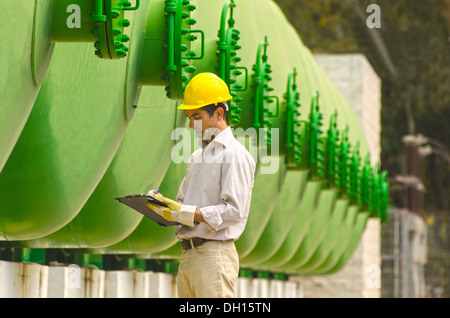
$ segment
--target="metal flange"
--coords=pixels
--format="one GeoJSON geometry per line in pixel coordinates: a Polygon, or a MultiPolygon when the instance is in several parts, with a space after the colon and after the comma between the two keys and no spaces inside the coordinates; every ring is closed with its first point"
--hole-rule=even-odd
{"type": "Polygon", "coordinates": [[[302,155],[305,153],[302,149],[304,143],[301,140],[307,136],[302,136],[299,130],[302,124],[298,117],[300,114],[299,110],[300,105],[299,101],[300,95],[297,91],[296,79],[297,73],[295,67],[292,72],[288,75],[287,85],[287,89],[284,97],[286,108],[285,131],[285,146],[287,150],[287,160],[288,168],[291,169],[304,168],[304,165],[300,166],[302,162],[302,155]]]}
{"type": "Polygon", "coordinates": [[[350,159],[349,180],[348,194],[352,202],[356,204],[361,201],[361,183],[360,181],[361,177],[360,172],[361,158],[359,149],[360,145],[358,141],[352,151],[352,155],[350,159]]]}
{"type": "Polygon", "coordinates": [[[253,111],[253,118],[252,127],[257,128],[267,128],[266,141],[268,146],[270,146],[272,142],[271,137],[271,131],[272,123],[269,118],[278,116],[279,112],[279,101],[278,97],[269,95],[273,88],[269,87],[269,83],[272,79],[270,75],[272,71],[270,65],[267,61],[268,58],[266,50],[269,44],[265,36],[265,40],[260,43],[258,47],[257,54],[256,63],[254,64],[252,69],[254,73],[252,75],[253,79],[252,86],[254,89],[253,100],[254,104],[253,111]],[[274,99],[276,102],[276,113],[274,114],[270,111],[268,107],[264,107],[274,102],[274,99]]]}
{"type": "Polygon", "coordinates": [[[313,97],[311,103],[311,109],[309,117],[309,160],[311,167],[311,174],[313,178],[323,179],[325,175],[324,174],[325,167],[324,166],[324,141],[322,135],[322,130],[321,128],[323,124],[322,121],[323,116],[319,108],[319,91],[313,97]]]}
{"type": "Polygon", "coordinates": [[[92,32],[99,38],[94,44],[96,57],[97,56],[104,59],[119,59],[127,56],[128,48],[125,44],[129,41],[129,37],[124,33],[124,29],[130,25],[130,21],[124,18],[124,11],[136,10],[140,7],[140,0],[135,0],[135,6],[131,6],[130,2],[126,0],[109,0],[105,1],[101,0],[95,0],[95,6],[92,18],[96,25],[92,32]]]}
{"type": "Polygon", "coordinates": [[[126,0],[52,0],[51,23],[51,29],[50,38],[52,42],[93,42],[95,49],[95,55],[104,59],[120,59],[127,55],[128,48],[125,43],[129,41],[129,37],[124,32],[125,28],[130,25],[130,21],[124,18],[124,11],[131,10],[137,10],[140,4],[140,0],[135,0],[135,6],[131,6],[130,2],[126,0]]]}
{"type": "Polygon", "coordinates": [[[381,220],[384,224],[388,222],[388,215],[389,193],[389,184],[387,175],[387,171],[383,171],[382,173],[381,171],[380,184],[380,195],[379,199],[380,203],[379,210],[379,216],[381,220]]]}
{"type": "Polygon", "coordinates": [[[350,144],[348,140],[348,126],[342,132],[341,142],[340,143],[338,153],[337,168],[337,172],[336,185],[342,189],[343,193],[349,193],[349,180],[350,158],[350,144]]]}
{"type": "Polygon", "coordinates": [[[327,133],[326,146],[326,164],[328,180],[329,185],[332,187],[336,186],[338,183],[338,163],[339,161],[338,152],[339,132],[337,128],[337,111],[331,115],[330,120],[329,128],[327,133]]]}
{"type": "Polygon", "coordinates": [[[366,156],[362,167],[360,183],[360,192],[361,190],[360,201],[359,200],[358,204],[364,207],[362,208],[368,210],[369,208],[369,202],[371,201],[372,173],[373,173],[372,169],[370,165],[370,157],[368,153],[366,156]]]}
{"type": "Polygon", "coordinates": [[[189,79],[188,76],[196,71],[195,67],[189,64],[188,60],[202,59],[204,54],[204,33],[200,30],[191,30],[190,27],[196,24],[196,20],[190,17],[190,13],[196,9],[195,5],[191,4],[189,0],[166,0],[164,9],[165,19],[165,31],[167,40],[165,47],[167,57],[164,68],[166,72],[162,79],[169,84],[165,87],[168,98],[180,100],[183,99],[183,93],[189,79]],[[200,55],[190,49],[192,42],[198,39],[197,33],[201,36],[201,51],[200,55]]]}
{"type": "Polygon", "coordinates": [[[248,85],[248,72],[246,67],[240,67],[236,65],[241,59],[236,55],[236,51],[240,49],[240,45],[237,44],[240,38],[239,37],[240,32],[234,28],[235,22],[233,18],[233,10],[236,5],[234,0],[225,3],[222,11],[220,28],[218,34],[219,39],[217,42],[217,54],[219,58],[219,62],[217,66],[219,75],[229,87],[231,96],[233,96],[232,100],[229,103],[229,116],[231,120],[231,125],[235,125],[239,123],[240,119],[240,114],[242,110],[237,104],[242,101],[242,98],[237,96],[237,92],[246,90],[248,85]],[[237,76],[241,75],[245,74],[244,86],[237,83],[237,76]],[[229,19],[227,20],[228,12],[229,14],[229,19]]]}

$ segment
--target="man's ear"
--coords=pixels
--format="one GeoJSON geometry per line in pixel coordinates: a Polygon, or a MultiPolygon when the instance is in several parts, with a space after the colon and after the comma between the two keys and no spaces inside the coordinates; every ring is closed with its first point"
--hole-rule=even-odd
{"type": "Polygon", "coordinates": [[[224,120],[223,115],[224,117],[224,111],[222,107],[218,107],[215,111],[215,112],[218,116],[218,117],[223,119],[221,120],[224,120]]]}

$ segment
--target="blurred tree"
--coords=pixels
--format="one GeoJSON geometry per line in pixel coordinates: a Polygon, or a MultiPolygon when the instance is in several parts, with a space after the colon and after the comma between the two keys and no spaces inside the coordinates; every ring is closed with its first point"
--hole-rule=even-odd
{"type": "MultiPolygon", "coordinates": [[[[406,0],[322,0],[315,1],[299,0],[275,0],[292,24],[298,31],[303,41],[314,53],[327,52],[341,53],[358,52],[364,53],[382,80],[382,104],[381,165],[392,176],[402,173],[402,146],[401,137],[407,134],[422,134],[430,137],[450,148],[450,80],[450,0],[430,0],[426,2],[406,0]],[[365,10],[371,4],[378,4],[381,10],[381,28],[369,28],[366,24],[367,17],[371,14],[365,10]]],[[[448,162],[437,160],[433,165],[440,165],[430,171],[438,172],[439,176],[428,175],[425,185],[430,187],[437,176],[440,180],[444,174],[448,180],[441,180],[440,186],[443,191],[432,192],[440,197],[426,201],[430,208],[450,210],[447,199],[442,197],[448,195],[450,187],[450,170],[448,162]]]]}

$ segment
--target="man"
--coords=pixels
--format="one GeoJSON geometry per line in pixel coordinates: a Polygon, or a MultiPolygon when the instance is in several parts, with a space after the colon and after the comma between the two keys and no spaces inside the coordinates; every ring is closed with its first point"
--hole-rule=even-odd
{"type": "MultiPolygon", "coordinates": [[[[234,137],[225,119],[228,108],[226,102],[232,98],[224,81],[213,73],[200,73],[193,78],[186,87],[183,104],[177,108],[185,110],[190,122],[190,126],[199,136],[203,146],[190,156],[186,174],[181,184],[175,201],[164,197],[159,193],[155,195],[167,204],[168,209],[149,204],[151,208],[169,220],[177,221],[182,224],[177,226],[175,233],[183,248],[177,279],[178,296],[203,298],[208,297],[235,297],[234,285],[237,279],[239,270],[239,260],[234,243],[241,235],[247,222],[255,173],[255,162],[247,150],[234,137]]],[[[154,189],[148,193],[155,194],[154,189]]]]}

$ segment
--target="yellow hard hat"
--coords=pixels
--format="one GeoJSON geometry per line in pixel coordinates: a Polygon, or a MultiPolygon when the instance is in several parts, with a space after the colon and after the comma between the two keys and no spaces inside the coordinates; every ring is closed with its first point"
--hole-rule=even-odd
{"type": "Polygon", "coordinates": [[[200,73],[194,76],[187,85],[184,94],[184,101],[177,109],[197,109],[207,105],[214,104],[216,105],[221,102],[225,102],[232,99],[232,97],[229,92],[229,89],[225,82],[219,77],[212,73],[204,72],[206,73],[200,73]]]}

